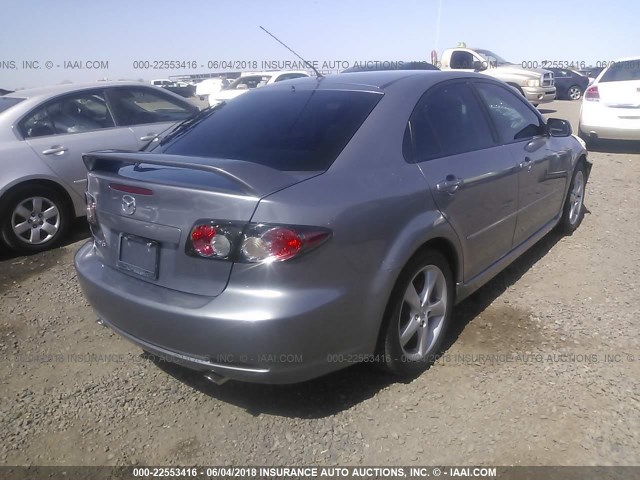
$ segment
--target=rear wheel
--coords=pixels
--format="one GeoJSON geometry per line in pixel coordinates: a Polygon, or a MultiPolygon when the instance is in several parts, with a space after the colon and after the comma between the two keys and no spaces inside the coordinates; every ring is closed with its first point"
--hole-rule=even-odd
{"type": "Polygon", "coordinates": [[[395,374],[402,376],[412,376],[421,373],[433,362],[442,345],[452,317],[453,303],[453,277],[449,266],[443,255],[436,251],[427,250],[417,254],[407,265],[398,279],[390,300],[384,324],[385,328],[382,348],[385,368],[395,374]]]}
{"type": "Polygon", "coordinates": [[[586,187],[586,182],[587,178],[586,169],[584,164],[581,160],[576,167],[571,182],[563,210],[563,214],[560,223],[560,227],[565,233],[570,234],[574,232],[580,225],[584,216],[584,198],[586,187]]]}
{"type": "Polygon", "coordinates": [[[567,95],[569,99],[574,100],[579,100],[582,96],[583,93],[581,88],[577,85],[572,85],[567,91],[567,95]]]}
{"type": "Polygon", "coordinates": [[[56,190],[46,186],[39,185],[35,186],[27,185],[18,188],[9,194],[0,227],[0,232],[5,243],[11,248],[21,254],[28,254],[43,251],[58,245],[63,238],[68,228],[71,218],[65,200],[56,190]]]}

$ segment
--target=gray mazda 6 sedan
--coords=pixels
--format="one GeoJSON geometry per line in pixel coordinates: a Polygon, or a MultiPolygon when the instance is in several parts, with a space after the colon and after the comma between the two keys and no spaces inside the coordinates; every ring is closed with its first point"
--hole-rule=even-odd
{"type": "Polygon", "coordinates": [[[306,380],[360,361],[374,361],[400,375],[417,375],[435,359],[451,323],[454,304],[460,302],[557,226],[570,233],[582,222],[584,193],[590,167],[584,147],[565,120],[545,120],[522,96],[505,84],[480,74],[431,71],[390,71],[341,74],[324,78],[298,79],[262,88],[206,111],[180,125],[149,152],[94,152],[83,157],[88,169],[87,214],[94,238],[80,249],[75,258],[79,281],[101,322],[156,356],[203,372],[207,378],[219,384],[227,379],[271,383],[288,383],[306,380]]]}
{"type": "Polygon", "coordinates": [[[162,89],[135,82],[96,82],[88,84],[69,84],[15,91],[0,98],[0,241],[19,253],[29,254],[48,249],[61,242],[72,220],[85,214],[86,168],[82,160],[82,153],[105,148],[140,149],[177,122],[193,116],[199,109],[180,97],[162,89]]]}

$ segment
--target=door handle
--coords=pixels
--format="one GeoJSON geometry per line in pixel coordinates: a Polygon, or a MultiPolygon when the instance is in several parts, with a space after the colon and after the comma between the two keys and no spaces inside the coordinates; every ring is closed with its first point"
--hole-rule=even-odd
{"type": "Polygon", "coordinates": [[[44,155],[59,155],[67,151],[69,149],[61,145],[54,145],[47,149],[43,150],[42,153],[44,155]]]}
{"type": "Polygon", "coordinates": [[[140,137],[140,140],[143,141],[151,141],[153,140],[158,136],[154,133],[150,133],[148,134],[140,137]]]}
{"type": "Polygon", "coordinates": [[[525,160],[519,164],[520,168],[524,169],[526,168],[529,172],[532,168],[533,164],[534,163],[532,159],[528,157],[525,157],[525,160]]]}
{"type": "Polygon", "coordinates": [[[454,194],[458,189],[464,182],[464,180],[457,177],[453,175],[448,175],[445,180],[442,181],[437,184],[436,187],[438,191],[451,194],[454,194]]]}

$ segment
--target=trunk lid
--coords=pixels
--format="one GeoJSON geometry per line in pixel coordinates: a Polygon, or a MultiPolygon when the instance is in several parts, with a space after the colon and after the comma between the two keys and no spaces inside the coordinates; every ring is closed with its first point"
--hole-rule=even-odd
{"type": "Polygon", "coordinates": [[[234,160],[186,157],[164,154],[117,152],[97,152],[83,156],[88,170],[88,192],[95,198],[98,227],[94,229],[96,247],[106,266],[119,270],[148,282],[172,289],[211,297],[219,295],[225,289],[233,262],[190,257],[185,252],[186,243],[195,222],[202,219],[211,219],[249,222],[260,199],[271,193],[316,175],[321,172],[287,173],[254,163],[234,160]]]}

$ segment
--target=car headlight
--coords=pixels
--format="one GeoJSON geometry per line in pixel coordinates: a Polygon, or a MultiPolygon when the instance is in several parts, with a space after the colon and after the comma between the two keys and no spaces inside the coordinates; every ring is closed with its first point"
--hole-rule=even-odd
{"type": "Polygon", "coordinates": [[[530,79],[525,81],[525,85],[529,87],[538,87],[541,85],[540,80],[541,79],[530,79]]]}

